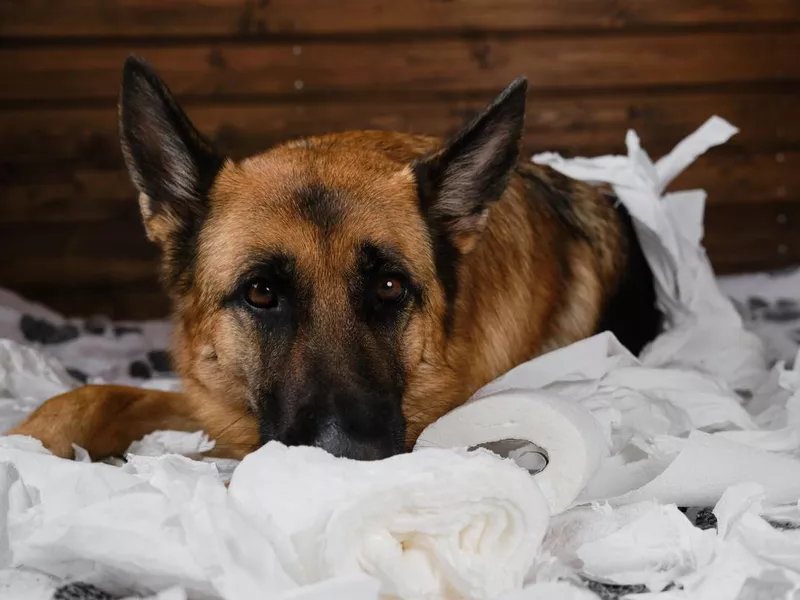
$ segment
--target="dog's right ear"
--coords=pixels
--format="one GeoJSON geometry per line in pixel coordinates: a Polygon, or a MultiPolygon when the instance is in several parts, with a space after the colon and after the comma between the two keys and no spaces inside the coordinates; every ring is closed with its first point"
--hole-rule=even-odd
{"type": "Polygon", "coordinates": [[[148,63],[140,58],[132,56],[125,61],[119,104],[119,122],[121,143],[126,165],[134,184],[140,192],[139,201],[148,236],[163,247],[182,243],[173,236],[194,234],[207,213],[208,193],[224,162],[195,128],[176,102],[167,86],[148,63]]]}
{"type": "Polygon", "coordinates": [[[451,244],[462,253],[470,252],[487,222],[490,206],[501,198],[519,157],[519,148],[524,126],[527,80],[519,77],[503,91],[486,110],[465,126],[440,149],[414,164],[414,171],[417,181],[422,208],[433,228],[446,234],[451,244]]]}

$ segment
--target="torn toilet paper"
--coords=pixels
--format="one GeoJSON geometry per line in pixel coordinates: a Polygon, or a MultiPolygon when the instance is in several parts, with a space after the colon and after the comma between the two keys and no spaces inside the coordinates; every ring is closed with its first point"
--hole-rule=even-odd
{"type": "Polygon", "coordinates": [[[381,581],[384,595],[401,598],[471,598],[491,600],[520,587],[528,568],[536,556],[550,516],[547,505],[535,482],[510,460],[501,460],[488,451],[460,452],[432,449],[372,463],[338,459],[317,448],[288,448],[270,443],[262,450],[245,458],[234,474],[229,493],[254,522],[266,511],[289,537],[315,579],[365,572],[381,581]]]}
{"type": "Polygon", "coordinates": [[[130,455],[122,469],[104,464],[66,461],[53,456],[27,437],[0,437],[0,532],[0,567],[11,564],[37,570],[64,580],[81,579],[116,593],[151,593],[179,583],[194,598],[251,599],[266,590],[289,599],[310,586],[328,599],[333,585],[349,598],[376,598],[379,587],[385,597],[493,599],[521,587],[525,574],[538,552],[549,518],[547,503],[525,470],[486,451],[470,453],[438,450],[408,454],[373,463],[337,459],[315,448],[287,448],[274,442],[247,457],[236,471],[228,495],[212,465],[172,455],[152,457],[130,455]]]}
{"type": "Polygon", "coordinates": [[[765,435],[726,384],[694,370],[645,368],[610,333],[603,333],[522,364],[478,392],[471,401],[438,420],[422,432],[416,447],[469,447],[479,443],[509,438],[527,440],[546,449],[550,464],[534,477],[556,513],[574,503],[604,500],[617,504],[652,499],[684,506],[713,505],[727,487],[746,479],[764,484],[770,504],[780,504],[800,499],[800,461],[789,456],[767,451],[746,442],[748,433],[765,435]]]}
{"type": "Polygon", "coordinates": [[[740,316],[728,298],[721,293],[702,244],[705,191],[699,190],[664,193],[673,179],[709,148],[723,143],[739,131],[724,119],[713,117],[696,131],[683,140],[667,155],[654,164],[641,146],[636,132],[629,131],[626,138],[628,155],[567,159],[551,152],[533,156],[533,162],[549,166],[568,176],[589,182],[610,184],[619,200],[631,214],[642,249],[655,278],[658,304],[668,317],[669,327],[641,356],[647,366],[682,366],[720,376],[735,389],[752,390],[760,381],[766,368],[763,344],[753,333],[744,330],[740,316]]]}

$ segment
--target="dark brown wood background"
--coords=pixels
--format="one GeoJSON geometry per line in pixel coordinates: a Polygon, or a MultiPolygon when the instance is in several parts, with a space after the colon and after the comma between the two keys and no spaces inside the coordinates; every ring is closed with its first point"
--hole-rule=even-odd
{"type": "Polygon", "coordinates": [[[698,186],[709,190],[706,245],[718,272],[734,272],[800,264],[800,0],[0,0],[0,283],[74,315],[102,311],[118,317],[160,317],[167,308],[156,282],[155,251],[144,237],[132,188],[124,172],[116,135],[115,100],[123,59],[134,50],[158,68],[198,126],[227,151],[241,157],[288,137],[349,128],[386,128],[438,134],[450,132],[520,73],[530,78],[526,151],[557,150],[569,155],[622,152],[625,129],[634,127],[655,159],[715,113],[727,118],[742,130],[729,144],[708,153],[676,182],[675,188],[698,186]]]}

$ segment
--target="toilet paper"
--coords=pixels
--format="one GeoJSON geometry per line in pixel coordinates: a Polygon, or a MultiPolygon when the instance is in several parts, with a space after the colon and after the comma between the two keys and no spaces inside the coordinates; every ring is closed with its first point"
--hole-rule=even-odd
{"type": "Polygon", "coordinates": [[[744,329],[742,320],[730,299],[722,293],[702,243],[706,192],[698,189],[664,193],[672,181],[700,155],[731,138],[738,130],[722,118],[714,116],[678,144],[669,154],[654,162],[643,148],[636,133],[630,129],[626,136],[627,156],[578,157],[569,159],[548,151],[531,157],[534,163],[549,166],[567,176],[593,184],[609,184],[620,201],[630,213],[641,249],[653,273],[658,306],[666,316],[667,330],[643,350],[639,358],[648,367],[674,367],[698,370],[722,379],[733,389],[754,392],[767,372],[765,348],[758,336],[744,329]]]}
{"type": "Polygon", "coordinates": [[[601,459],[607,455],[608,447],[602,426],[589,410],[579,404],[545,392],[511,388],[489,395],[479,395],[466,404],[452,411],[425,429],[418,440],[414,450],[432,447],[447,448],[470,448],[481,446],[497,451],[491,444],[495,442],[505,442],[514,449],[506,454],[521,466],[529,468],[530,453],[536,446],[545,452],[547,463],[545,468],[533,476],[549,505],[551,514],[556,514],[569,507],[599,467],[601,459]],[[528,442],[532,448],[526,454],[524,446],[513,441],[528,442]]]}
{"type": "Polygon", "coordinates": [[[267,515],[290,540],[309,583],[362,573],[379,580],[383,599],[426,600],[464,599],[493,600],[520,588],[538,551],[550,518],[546,499],[526,472],[508,460],[502,460],[487,451],[469,452],[435,449],[394,456],[381,461],[359,461],[336,458],[318,448],[285,446],[273,441],[245,458],[236,470],[229,488],[231,499],[251,524],[267,515]]]}

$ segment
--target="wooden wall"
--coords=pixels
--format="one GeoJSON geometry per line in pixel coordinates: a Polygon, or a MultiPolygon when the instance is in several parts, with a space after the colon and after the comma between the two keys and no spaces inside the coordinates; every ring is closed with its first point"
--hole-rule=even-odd
{"type": "Polygon", "coordinates": [[[154,250],[145,240],[131,186],[123,170],[116,133],[115,100],[123,60],[131,50],[144,56],[162,73],[196,123],[225,150],[241,157],[288,137],[349,128],[387,128],[439,134],[449,132],[519,74],[530,80],[526,152],[550,149],[571,155],[622,152],[625,129],[635,128],[655,158],[715,113],[742,128],[730,143],[705,155],[677,182],[676,187],[701,186],[709,191],[706,245],[720,272],[773,268],[800,261],[800,0],[0,0],[0,257],[0,283],[73,314],[101,311],[124,317],[159,316],[167,309],[156,283],[154,250]]]}

